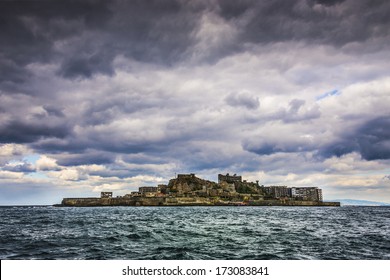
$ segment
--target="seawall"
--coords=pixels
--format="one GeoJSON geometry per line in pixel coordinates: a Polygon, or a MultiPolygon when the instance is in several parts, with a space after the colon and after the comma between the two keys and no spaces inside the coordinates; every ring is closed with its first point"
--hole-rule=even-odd
{"type": "Polygon", "coordinates": [[[230,201],[224,201],[201,197],[117,197],[113,198],[64,198],[61,204],[55,205],[61,207],[85,207],[108,206],[315,206],[340,207],[340,202],[328,202],[306,201],[260,200],[243,202],[237,201],[234,202],[230,201]]]}
{"type": "Polygon", "coordinates": [[[338,207],[340,206],[340,202],[330,202],[310,201],[292,201],[286,200],[288,201],[278,200],[261,200],[263,201],[258,201],[250,202],[249,205],[252,206],[319,206],[334,207],[338,207]]]}

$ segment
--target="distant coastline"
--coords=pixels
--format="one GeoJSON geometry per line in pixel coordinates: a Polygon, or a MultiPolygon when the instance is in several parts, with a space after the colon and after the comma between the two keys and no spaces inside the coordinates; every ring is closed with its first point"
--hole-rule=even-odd
{"type": "Polygon", "coordinates": [[[337,199],[337,201],[339,201],[342,207],[343,206],[390,206],[390,203],[381,202],[365,200],[347,199],[337,199]]]}
{"type": "Polygon", "coordinates": [[[226,174],[218,174],[218,183],[202,179],[195,176],[192,172],[191,174],[178,174],[176,178],[170,180],[167,185],[149,186],[140,187],[138,191],[132,192],[123,196],[113,197],[113,192],[101,192],[101,197],[77,198],[64,198],[60,204],[56,204],[53,206],[64,207],[83,207],[106,206],[329,206],[336,207],[340,206],[340,202],[323,201],[322,196],[322,190],[317,187],[298,187],[276,186],[268,186],[260,185],[259,181],[253,182],[242,180],[242,176],[226,174]]]}

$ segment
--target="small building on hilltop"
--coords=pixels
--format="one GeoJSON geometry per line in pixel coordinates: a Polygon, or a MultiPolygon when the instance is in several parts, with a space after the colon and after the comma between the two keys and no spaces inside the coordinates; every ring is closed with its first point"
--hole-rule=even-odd
{"type": "Polygon", "coordinates": [[[223,182],[231,183],[242,182],[242,176],[238,176],[235,174],[230,176],[228,172],[226,175],[220,174],[218,174],[218,182],[219,184],[223,182]]]}
{"type": "Polygon", "coordinates": [[[177,179],[191,179],[195,178],[195,174],[193,173],[189,173],[191,174],[179,174],[177,175],[177,179]]]}
{"type": "Polygon", "coordinates": [[[111,192],[101,192],[101,198],[112,198],[113,193],[111,192]]]}

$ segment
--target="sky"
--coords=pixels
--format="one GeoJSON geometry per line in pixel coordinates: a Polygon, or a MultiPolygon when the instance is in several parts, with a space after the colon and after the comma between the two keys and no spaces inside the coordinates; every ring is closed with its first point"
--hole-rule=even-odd
{"type": "Polygon", "coordinates": [[[325,200],[346,198],[390,202],[390,2],[385,0],[235,0],[223,0],[63,1],[6,1],[0,3],[0,205],[41,204],[59,203],[63,197],[99,196],[101,191],[114,191],[114,196],[129,193],[141,187],[166,183],[178,173],[194,173],[199,177],[217,182],[217,173],[237,173],[249,181],[259,180],[261,184],[322,188],[325,200]]]}

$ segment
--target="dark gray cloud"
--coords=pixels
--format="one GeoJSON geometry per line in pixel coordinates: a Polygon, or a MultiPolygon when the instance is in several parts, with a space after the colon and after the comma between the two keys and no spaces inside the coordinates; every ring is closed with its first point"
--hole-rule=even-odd
{"type": "Polygon", "coordinates": [[[39,104],[40,100],[34,99],[26,95],[20,94],[13,94],[7,97],[0,94],[0,110],[3,114],[3,118],[0,118],[0,143],[32,143],[44,139],[56,138],[63,139],[72,133],[73,126],[68,118],[67,119],[61,108],[56,105],[52,105],[48,102],[42,101],[48,105],[39,104]]]}
{"type": "Polygon", "coordinates": [[[66,78],[75,78],[80,77],[91,78],[94,74],[99,73],[109,75],[114,75],[114,70],[111,65],[114,56],[113,54],[93,53],[95,54],[85,53],[77,54],[70,58],[64,61],[59,72],[58,73],[66,78]]]}
{"type": "MultiPolygon", "coordinates": [[[[243,1],[239,6],[237,17],[241,17],[246,16],[248,20],[244,25],[241,35],[241,39],[245,41],[260,43],[266,43],[290,40],[302,40],[308,42],[324,43],[339,46],[352,42],[361,42],[374,37],[388,36],[388,29],[390,21],[386,15],[390,8],[388,1],[370,1],[366,0],[356,1],[313,1],[309,0],[291,1],[281,1],[243,1]]],[[[232,16],[232,4],[228,1],[224,4],[225,1],[220,1],[221,10],[221,15],[231,19],[232,16]],[[223,9],[224,5],[228,7],[223,9]]]]}
{"type": "Polygon", "coordinates": [[[313,2],[323,5],[328,6],[330,6],[342,3],[346,1],[347,0],[314,0],[313,2]]]}
{"type": "MultiPolygon", "coordinates": [[[[0,5],[0,36],[2,43],[0,48],[1,76],[1,86],[10,90],[33,75],[25,66],[31,63],[60,62],[60,68],[57,73],[66,78],[89,78],[96,74],[113,75],[115,71],[112,64],[114,58],[119,54],[140,61],[171,65],[192,56],[193,52],[192,48],[196,42],[194,35],[199,27],[202,14],[213,13],[220,16],[238,30],[238,35],[233,41],[218,49],[218,53],[213,53],[216,57],[240,50],[245,43],[271,43],[292,40],[300,40],[310,43],[322,43],[339,46],[352,42],[363,42],[372,38],[388,36],[390,21],[388,15],[390,4],[386,1],[371,1],[365,0],[351,1],[314,1],[308,0],[286,1],[222,1],[200,2],[171,0],[167,1],[70,1],[2,1],[0,5]]],[[[215,62],[215,57],[208,58],[215,62]]]]}
{"type": "Polygon", "coordinates": [[[50,116],[52,116],[60,118],[66,117],[65,116],[64,112],[63,114],[63,109],[57,107],[52,105],[47,105],[43,106],[43,108],[47,113],[50,116]]]}
{"type": "Polygon", "coordinates": [[[54,155],[53,157],[57,159],[57,163],[62,166],[68,166],[89,165],[94,164],[101,165],[110,164],[114,162],[115,160],[115,154],[113,154],[101,151],[88,150],[80,154],[75,153],[69,154],[54,155]]]}
{"type": "Polygon", "coordinates": [[[288,111],[283,112],[281,117],[285,123],[291,122],[302,121],[306,121],[319,118],[321,116],[321,112],[318,106],[314,106],[302,112],[300,112],[301,108],[303,108],[306,102],[303,100],[298,99],[294,99],[289,102],[289,106],[287,110],[288,111]]]}
{"type": "Polygon", "coordinates": [[[358,131],[357,140],[362,157],[367,160],[390,159],[390,116],[385,116],[369,121],[361,127],[358,131]]]}
{"type": "Polygon", "coordinates": [[[256,97],[248,93],[240,93],[236,94],[232,93],[225,98],[226,103],[231,106],[236,107],[236,106],[243,107],[244,107],[250,110],[257,109],[259,108],[260,104],[259,99],[256,97]]]}
{"type": "Polygon", "coordinates": [[[369,120],[352,132],[347,132],[338,140],[320,149],[320,154],[326,157],[335,156],[339,157],[354,151],[359,152],[364,160],[377,160],[390,159],[390,116],[384,116],[369,120]]]}
{"type": "Polygon", "coordinates": [[[324,157],[326,158],[334,156],[339,157],[343,156],[344,155],[358,150],[359,148],[358,144],[356,143],[356,139],[352,138],[348,139],[346,139],[338,140],[325,146],[320,149],[319,155],[324,157]]]}
{"type": "Polygon", "coordinates": [[[71,129],[65,125],[53,125],[44,121],[37,123],[36,122],[32,123],[16,120],[0,124],[0,143],[31,143],[43,138],[63,138],[70,134],[71,129]]]}
{"type": "Polygon", "coordinates": [[[27,70],[17,64],[18,63],[10,59],[5,57],[4,53],[0,58],[0,84],[3,91],[12,92],[17,88],[24,84],[30,79],[31,73],[27,70]]]}
{"type": "Polygon", "coordinates": [[[253,138],[243,140],[242,145],[244,150],[261,155],[271,155],[277,153],[288,153],[305,152],[309,151],[314,152],[318,157],[329,158],[333,156],[339,157],[354,152],[358,152],[364,160],[377,160],[390,159],[390,116],[383,116],[367,121],[353,129],[347,129],[339,134],[336,139],[316,142],[309,138],[298,138],[294,135],[286,135],[282,138],[276,138],[267,139],[267,136],[263,137],[260,136],[253,138]]]}
{"type": "Polygon", "coordinates": [[[304,100],[294,99],[292,100],[291,100],[289,104],[289,108],[288,112],[291,114],[297,114],[299,110],[305,103],[305,101],[304,100]]]}
{"type": "Polygon", "coordinates": [[[5,166],[1,168],[2,170],[16,172],[28,173],[36,171],[36,168],[31,164],[27,162],[18,162],[20,163],[11,164],[9,163],[5,165],[5,166]]]}
{"type": "Polygon", "coordinates": [[[92,147],[87,142],[82,139],[78,139],[73,136],[63,137],[65,138],[51,137],[43,137],[41,134],[38,140],[37,138],[36,141],[30,143],[29,146],[38,152],[41,153],[59,154],[68,152],[78,154],[83,152],[89,148],[87,147],[92,147]]]}
{"type": "Polygon", "coordinates": [[[321,117],[321,112],[319,106],[316,104],[309,106],[305,106],[306,101],[301,99],[293,99],[288,102],[288,107],[279,109],[278,111],[267,116],[267,119],[272,120],[282,120],[286,123],[301,122],[307,122],[321,117]]]}
{"type": "Polygon", "coordinates": [[[282,136],[281,134],[281,139],[277,139],[263,140],[260,136],[253,139],[245,139],[242,144],[243,149],[247,151],[255,153],[261,155],[269,155],[277,153],[293,153],[310,151],[314,149],[315,147],[309,140],[305,139],[289,139],[289,136],[282,136]]]}
{"type": "Polygon", "coordinates": [[[2,1],[0,5],[0,36],[2,43],[0,50],[3,74],[0,79],[3,85],[14,86],[27,79],[32,73],[25,69],[27,64],[37,62],[43,63],[52,62],[60,62],[60,68],[57,73],[66,78],[88,78],[97,73],[108,75],[114,75],[112,62],[116,55],[124,55],[140,61],[169,64],[178,60],[191,42],[189,35],[194,28],[196,16],[178,1],[133,1],[129,2],[115,1],[70,1],[2,1]]]}
{"type": "Polygon", "coordinates": [[[6,86],[10,89],[16,90],[19,84],[27,80],[29,76],[34,74],[25,68],[28,64],[37,62],[44,63],[63,59],[55,48],[55,43],[62,40],[81,34],[84,29],[92,29],[101,28],[110,15],[106,1],[76,1],[71,0],[67,1],[1,1],[0,6],[0,38],[2,42],[0,49],[0,60],[2,63],[0,68],[5,74],[0,76],[0,86],[6,86]],[[74,28],[69,28],[69,26],[73,27],[75,21],[83,24],[74,28]]]}

